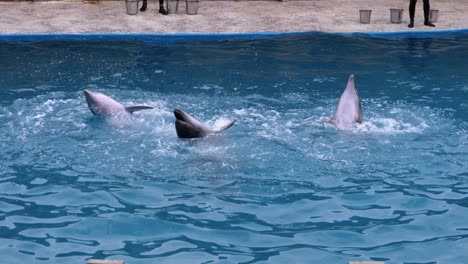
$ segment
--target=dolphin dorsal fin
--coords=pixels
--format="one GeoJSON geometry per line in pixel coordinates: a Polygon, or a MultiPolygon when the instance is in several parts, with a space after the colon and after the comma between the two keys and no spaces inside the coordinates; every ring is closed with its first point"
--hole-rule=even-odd
{"type": "Polygon", "coordinates": [[[236,121],[235,119],[231,121],[230,122],[219,129],[214,132],[221,132],[233,126],[236,121]]]}
{"type": "Polygon", "coordinates": [[[154,108],[150,106],[146,106],[142,105],[140,106],[135,106],[125,107],[126,111],[128,111],[130,113],[136,112],[137,111],[149,109],[153,109],[154,108]]]}

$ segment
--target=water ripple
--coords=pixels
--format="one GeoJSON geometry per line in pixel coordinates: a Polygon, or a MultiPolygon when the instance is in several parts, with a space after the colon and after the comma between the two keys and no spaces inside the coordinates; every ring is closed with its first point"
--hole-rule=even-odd
{"type": "Polygon", "coordinates": [[[345,263],[351,260],[365,259],[395,263],[461,263],[467,258],[468,228],[468,124],[465,100],[468,81],[464,72],[467,37],[456,38],[387,40],[344,36],[318,35],[261,40],[249,40],[156,45],[130,42],[101,43],[49,41],[34,43],[0,43],[0,69],[3,77],[0,81],[0,228],[0,254],[6,263],[84,263],[87,258],[123,259],[129,263],[301,263],[307,262],[345,263]],[[354,73],[364,112],[364,122],[353,131],[343,132],[328,124],[350,73],[354,73]],[[81,92],[85,88],[107,93],[126,105],[141,104],[153,105],[154,109],[115,119],[92,117],[81,92]],[[222,135],[199,140],[181,140],[176,137],[172,109],[181,107],[212,127],[219,127],[228,120],[237,119],[236,124],[222,135]]]}

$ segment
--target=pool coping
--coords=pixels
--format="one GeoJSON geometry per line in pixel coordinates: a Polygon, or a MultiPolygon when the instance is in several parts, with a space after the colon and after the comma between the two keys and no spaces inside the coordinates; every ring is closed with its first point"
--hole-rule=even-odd
{"type": "Polygon", "coordinates": [[[313,31],[348,34],[367,32],[371,33],[406,31],[435,31],[468,28],[467,6],[458,4],[460,0],[436,1],[431,7],[440,12],[433,27],[423,26],[422,6],[418,6],[418,10],[413,29],[406,27],[409,20],[408,12],[404,12],[400,23],[391,23],[389,10],[393,8],[408,9],[408,0],[355,0],[351,1],[339,0],[307,0],[270,1],[250,0],[235,1],[218,0],[202,1],[197,15],[185,15],[185,5],[180,5],[178,14],[165,16],[158,13],[157,5],[150,3],[146,12],[140,12],[136,15],[127,15],[125,1],[102,1],[98,4],[89,4],[80,0],[23,2],[0,1],[0,34],[97,34],[102,35],[110,33],[125,34],[168,34],[172,36],[176,34],[226,34],[238,37],[239,33],[254,34],[267,34],[307,32],[313,31]],[[371,22],[367,24],[360,23],[359,10],[364,9],[373,10],[371,22]]]}

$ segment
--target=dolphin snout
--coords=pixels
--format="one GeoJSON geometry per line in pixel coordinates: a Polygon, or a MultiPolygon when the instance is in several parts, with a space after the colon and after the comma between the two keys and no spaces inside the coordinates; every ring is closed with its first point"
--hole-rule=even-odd
{"type": "Polygon", "coordinates": [[[89,90],[85,89],[84,88],[83,93],[87,96],[91,95],[91,92],[89,90]]]}
{"type": "Polygon", "coordinates": [[[184,113],[181,109],[177,108],[174,109],[174,114],[177,120],[180,120],[185,121],[184,114],[184,113]]]}
{"type": "Polygon", "coordinates": [[[84,92],[83,93],[87,99],[90,99],[92,96],[92,92],[86,89],[82,91],[84,92]]]}

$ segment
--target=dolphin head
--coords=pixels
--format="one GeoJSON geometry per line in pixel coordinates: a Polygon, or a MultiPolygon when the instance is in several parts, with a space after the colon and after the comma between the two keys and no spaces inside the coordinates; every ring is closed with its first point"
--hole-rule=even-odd
{"type": "Polygon", "coordinates": [[[90,91],[86,89],[84,91],[83,89],[83,94],[84,94],[89,108],[94,115],[99,115],[98,99],[96,97],[93,92],[90,91]]]}
{"type": "Polygon", "coordinates": [[[179,138],[198,138],[207,136],[211,131],[202,123],[198,120],[182,110],[178,108],[174,109],[174,114],[176,118],[175,125],[176,131],[179,138]]]}
{"type": "Polygon", "coordinates": [[[348,80],[347,85],[339,100],[334,117],[329,121],[333,124],[339,129],[351,129],[355,127],[356,123],[362,123],[363,118],[361,104],[357,91],[355,87],[355,78],[353,74],[351,74],[348,80]]]}

